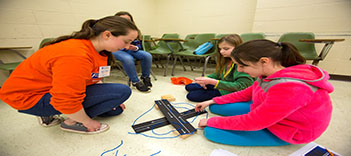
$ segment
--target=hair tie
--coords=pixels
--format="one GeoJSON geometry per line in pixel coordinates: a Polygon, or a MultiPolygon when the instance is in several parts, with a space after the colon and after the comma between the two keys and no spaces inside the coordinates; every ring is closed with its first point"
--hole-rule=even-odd
{"type": "Polygon", "coordinates": [[[282,46],[281,43],[282,42],[277,42],[277,44],[280,48],[282,46]]]}
{"type": "Polygon", "coordinates": [[[95,24],[100,20],[96,20],[93,22],[93,26],[95,26],[95,24]]]}

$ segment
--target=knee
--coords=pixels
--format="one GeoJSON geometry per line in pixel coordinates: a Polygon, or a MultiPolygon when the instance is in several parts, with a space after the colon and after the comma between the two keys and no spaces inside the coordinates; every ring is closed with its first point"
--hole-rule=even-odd
{"type": "Polygon", "coordinates": [[[133,65],[134,66],[135,65],[134,58],[132,57],[125,57],[122,59],[117,59],[122,62],[122,64],[126,65],[127,66],[132,66],[133,65]]]}
{"type": "Polygon", "coordinates": [[[218,137],[218,133],[216,132],[217,130],[216,128],[210,127],[205,127],[203,132],[205,137],[209,140],[213,141],[217,139],[214,138],[218,137]]]}
{"type": "Polygon", "coordinates": [[[128,99],[131,95],[132,92],[129,86],[123,84],[119,84],[121,85],[119,88],[119,92],[121,92],[122,96],[127,98],[125,99],[128,99]]]}
{"type": "Polygon", "coordinates": [[[147,51],[145,56],[147,60],[152,60],[152,55],[149,53],[147,51]]]}
{"type": "Polygon", "coordinates": [[[203,100],[199,97],[202,96],[193,92],[189,92],[186,96],[188,100],[195,102],[202,102],[203,100]]]}
{"type": "Polygon", "coordinates": [[[186,84],[185,89],[188,91],[190,91],[202,89],[202,88],[199,84],[195,83],[192,83],[187,85],[186,84]]]}
{"type": "Polygon", "coordinates": [[[127,100],[130,96],[132,92],[129,86],[122,84],[113,84],[113,86],[110,91],[111,93],[115,93],[117,97],[117,99],[123,99],[127,100]]]}

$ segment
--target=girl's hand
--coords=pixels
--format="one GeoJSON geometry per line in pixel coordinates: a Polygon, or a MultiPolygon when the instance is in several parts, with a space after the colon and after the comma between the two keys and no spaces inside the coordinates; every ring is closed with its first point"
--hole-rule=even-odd
{"type": "Polygon", "coordinates": [[[207,120],[209,119],[201,119],[198,125],[198,127],[202,129],[206,127],[207,125],[207,120]]]}
{"type": "Polygon", "coordinates": [[[206,77],[198,77],[194,79],[195,81],[195,83],[197,83],[201,85],[202,86],[208,85],[208,84],[212,85],[216,85],[218,80],[206,77]]]}
{"type": "Polygon", "coordinates": [[[211,104],[216,103],[212,100],[207,100],[209,101],[206,101],[196,104],[195,109],[196,112],[202,111],[211,104]]]}
{"type": "Polygon", "coordinates": [[[138,49],[138,47],[134,45],[130,45],[128,49],[128,50],[137,51],[138,49]]]}

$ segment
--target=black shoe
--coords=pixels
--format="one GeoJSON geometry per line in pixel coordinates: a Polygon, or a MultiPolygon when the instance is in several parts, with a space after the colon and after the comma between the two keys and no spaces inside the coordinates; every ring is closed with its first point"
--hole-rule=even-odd
{"type": "Polygon", "coordinates": [[[140,81],[138,82],[134,82],[131,84],[139,90],[139,91],[144,92],[148,92],[150,89],[140,81]]]}
{"type": "Polygon", "coordinates": [[[145,85],[146,86],[149,88],[153,87],[152,86],[151,80],[150,77],[145,77],[141,76],[141,79],[145,85]]]}
{"type": "Polygon", "coordinates": [[[39,124],[45,127],[53,126],[58,124],[62,122],[63,120],[60,116],[56,115],[52,115],[54,116],[39,116],[38,118],[39,124]]]}

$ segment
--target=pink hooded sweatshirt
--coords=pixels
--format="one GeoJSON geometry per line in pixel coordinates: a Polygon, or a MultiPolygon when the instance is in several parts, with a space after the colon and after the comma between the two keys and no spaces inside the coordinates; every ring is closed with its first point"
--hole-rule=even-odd
{"type": "Polygon", "coordinates": [[[332,105],[329,95],[334,89],[332,85],[327,81],[329,78],[329,74],[318,67],[310,65],[296,65],[281,70],[265,78],[260,78],[251,86],[247,89],[222,96],[213,98],[214,102],[218,104],[224,104],[248,101],[252,100],[253,102],[250,107],[250,112],[247,114],[225,117],[212,117],[207,122],[207,126],[227,130],[252,131],[262,130],[266,128],[275,135],[281,139],[292,144],[301,144],[311,142],[320,136],[327,128],[331,119],[332,105]],[[284,81],[287,79],[291,81],[284,81]],[[273,83],[275,82],[279,81],[279,83],[273,83]]]}

